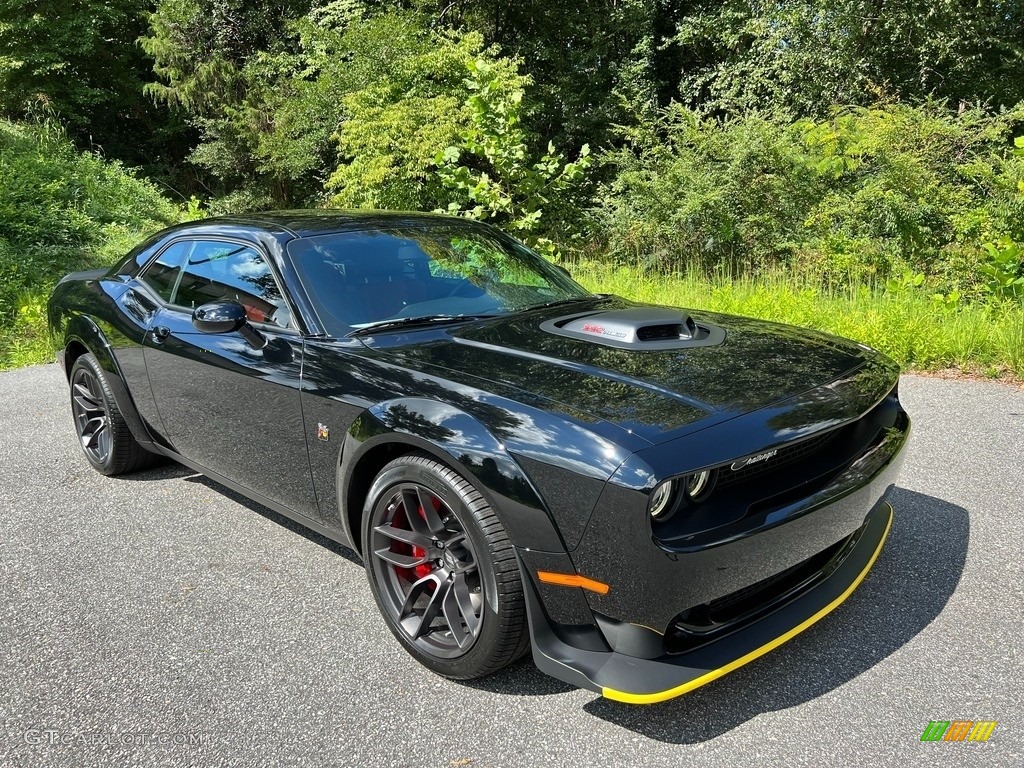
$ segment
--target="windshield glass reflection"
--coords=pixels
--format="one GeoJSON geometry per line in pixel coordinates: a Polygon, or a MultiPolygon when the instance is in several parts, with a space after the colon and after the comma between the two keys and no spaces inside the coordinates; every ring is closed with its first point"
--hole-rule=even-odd
{"type": "Polygon", "coordinates": [[[511,314],[534,306],[586,297],[588,293],[558,269],[515,240],[487,227],[449,225],[429,228],[347,232],[293,240],[287,248],[302,283],[329,333],[337,336],[390,320],[511,314]]]}

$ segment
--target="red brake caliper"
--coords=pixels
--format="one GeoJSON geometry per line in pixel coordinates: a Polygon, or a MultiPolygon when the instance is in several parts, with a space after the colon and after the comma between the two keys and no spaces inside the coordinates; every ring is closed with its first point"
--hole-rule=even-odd
{"type": "MultiPolygon", "coordinates": [[[[417,580],[429,574],[433,570],[431,564],[427,563],[414,566],[412,570],[417,580]]],[[[422,547],[412,546],[412,555],[418,558],[426,555],[426,551],[422,547]]],[[[418,505],[416,510],[420,517],[425,521],[426,517],[424,509],[418,505]]]]}

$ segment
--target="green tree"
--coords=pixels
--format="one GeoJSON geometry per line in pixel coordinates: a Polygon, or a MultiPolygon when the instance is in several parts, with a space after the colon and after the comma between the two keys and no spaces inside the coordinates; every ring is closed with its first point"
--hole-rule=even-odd
{"type": "Polygon", "coordinates": [[[261,134],[272,131],[272,123],[260,91],[266,89],[267,61],[293,52],[297,41],[291,25],[310,10],[310,0],[159,0],[149,19],[149,33],[140,40],[142,47],[152,57],[158,81],[146,85],[147,92],[157,100],[181,111],[199,132],[199,144],[189,157],[193,163],[207,170],[218,182],[217,193],[245,190],[240,207],[272,206],[295,198],[286,178],[263,170],[257,151],[261,134]]]}
{"type": "Polygon", "coordinates": [[[461,34],[428,28],[428,19],[419,14],[401,13],[380,16],[352,26],[338,42],[350,54],[343,65],[344,74],[325,69],[320,76],[341,85],[337,97],[344,110],[335,136],[340,158],[328,182],[333,204],[345,207],[378,207],[400,209],[429,209],[447,206],[449,199],[436,174],[436,155],[459,141],[462,132],[469,129],[470,117],[466,102],[471,90],[466,78],[472,64],[482,57],[493,67],[494,88],[510,94],[524,83],[513,62],[485,49],[482,37],[476,32],[461,34]]]}
{"type": "Polygon", "coordinates": [[[184,140],[182,126],[143,95],[144,84],[152,78],[151,65],[135,42],[145,29],[150,0],[33,0],[0,0],[0,110],[11,119],[41,112],[55,115],[68,126],[71,137],[81,146],[96,149],[132,164],[148,165],[153,171],[160,163],[172,166],[184,140]]]}
{"type": "Polygon", "coordinates": [[[457,0],[453,2],[422,2],[420,6],[439,22],[480,32],[486,44],[496,44],[504,54],[521,62],[521,72],[532,80],[522,114],[523,125],[532,140],[532,149],[542,151],[548,139],[575,152],[585,143],[600,146],[614,139],[613,124],[628,121],[635,100],[664,105],[677,94],[680,66],[677,49],[660,44],[673,34],[684,8],[690,4],[658,0],[581,0],[564,4],[545,0],[457,0]]]}
{"type": "Polygon", "coordinates": [[[958,103],[1012,106],[1024,97],[1024,4],[1017,0],[990,2],[963,2],[959,0],[910,0],[898,4],[881,0],[783,0],[769,4],[748,0],[704,1],[694,4],[680,21],[674,41],[683,62],[680,99],[700,109],[734,113],[752,109],[785,109],[791,116],[826,115],[832,105],[867,105],[882,100],[922,101],[934,97],[958,103]]]}
{"type": "Polygon", "coordinates": [[[468,65],[469,75],[465,82],[470,92],[464,104],[469,116],[468,125],[460,131],[459,141],[436,155],[436,174],[450,199],[446,211],[477,219],[490,219],[506,227],[535,246],[552,253],[557,245],[549,238],[557,232],[560,240],[569,240],[576,227],[554,226],[571,220],[583,205],[579,194],[586,181],[591,162],[588,145],[584,144],[576,161],[567,162],[550,141],[545,153],[538,159],[532,160],[521,118],[522,103],[528,78],[509,75],[502,65],[479,58],[468,65]]]}

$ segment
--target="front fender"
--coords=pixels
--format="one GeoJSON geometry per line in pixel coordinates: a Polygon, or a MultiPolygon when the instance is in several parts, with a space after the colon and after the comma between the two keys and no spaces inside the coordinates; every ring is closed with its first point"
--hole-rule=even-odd
{"type": "MultiPolygon", "coordinates": [[[[363,459],[373,450],[385,444],[403,443],[431,454],[471,479],[490,505],[517,547],[548,552],[566,552],[565,544],[549,512],[531,481],[497,438],[475,417],[451,405],[423,398],[399,398],[372,406],[355,419],[347,433],[339,467],[339,502],[347,498],[363,459]]],[[[342,516],[348,537],[354,541],[358,538],[351,529],[349,509],[342,516]]]]}

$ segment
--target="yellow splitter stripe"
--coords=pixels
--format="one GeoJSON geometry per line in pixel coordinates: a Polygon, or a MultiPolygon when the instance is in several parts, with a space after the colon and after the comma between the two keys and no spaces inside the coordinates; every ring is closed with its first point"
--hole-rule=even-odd
{"type": "Polygon", "coordinates": [[[893,512],[891,505],[887,504],[889,515],[884,533],[866,566],[841,595],[813,615],[780,636],[737,659],[717,669],[712,670],[701,676],[679,686],[663,691],[646,694],[635,694],[602,687],[602,695],[607,698],[625,703],[638,704],[650,704],[662,702],[677,697],[693,690],[729,673],[771,651],[799,634],[833,611],[847,599],[861,583],[873,566],[883,547],[891,527],[893,512]]]}

